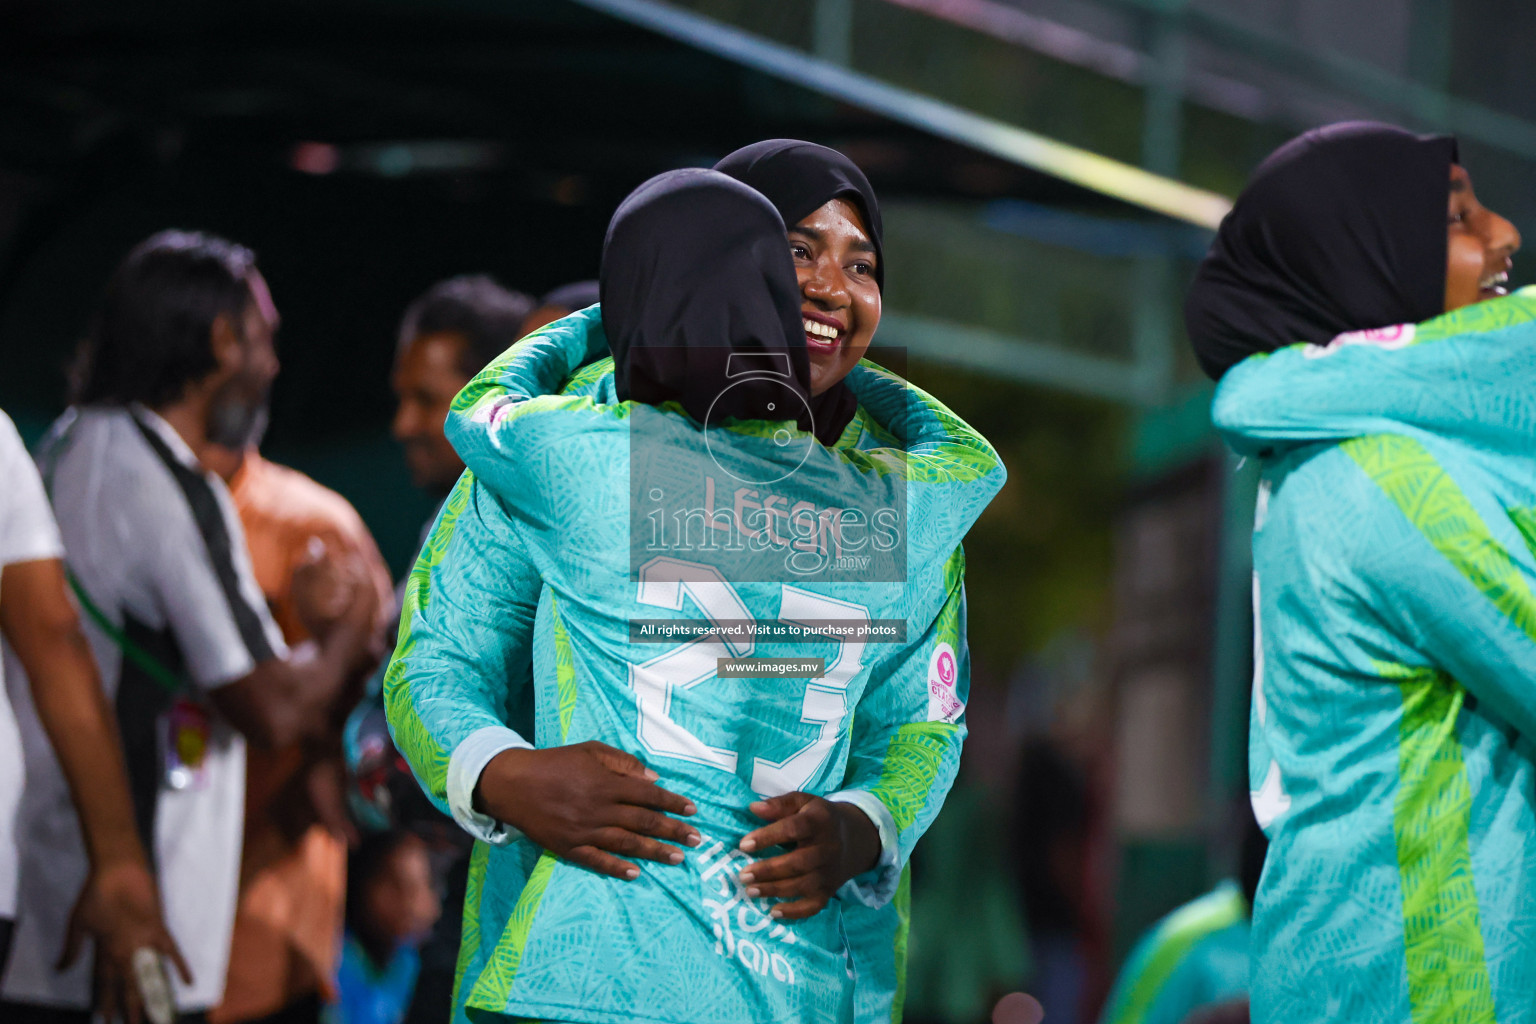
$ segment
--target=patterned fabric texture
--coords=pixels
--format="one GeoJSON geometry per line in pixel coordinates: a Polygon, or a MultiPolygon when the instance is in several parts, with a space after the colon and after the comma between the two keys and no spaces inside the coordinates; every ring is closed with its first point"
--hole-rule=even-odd
{"type": "Polygon", "coordinates": [[[544,1019],[657,1022],[851,1020],[874,1022],[899,1016],[905,899],[867,908],[845,890],[827,911],[803,922],[775,922],[765,901],[747,899],[734,877],[751,860],[735,844],[759,823],[745,808],[761,792],[864,790],[882,801],[899,829],[890,890],[913,845],[937,812],[958,765],[967,680],[960,538],[1003,482],[1002,467],[985,441],[927,396],[874,368],[858,370],[862,409],[833,451],[816,446],[798,471],[759,488],[822,507],[847,507],[849,492],[863,492],[906,512],[905,582],[804,581],[763,566],[769,554],[663,550],[649,565],[684,569],[637,584],[631,573],[631,484],[644,470],[668,474],[666,488],[715,475],[721,488],[774,477],[775,431],[748,424],[731,430],[726,454],[679,413],[615,402],[609,361],[583,368],[558,396],[513,400],[553,392],[604,343],[596,309],[561,320],[518,345],[475,379],[455,404],[448,431],[470,468],[445,509],[416,571],[385,693],[398,742],[434,800],[445,801],[448,758],[466,735],[500,720],[532,657],[538,747],[596,739],[632,752],[661,774],[661,784],[694,799],[704,843],[677,868],[643,862],[639,880],[620,883],[559,861],[524,840],[477,848],[471,868],[456,1018],[492,1013],[544,1019]],[[819,608],[822,617],[904,619],[909,643],[857,645],[826,641],[632,644],[628,619],[705,618],[726,593],[744,618],[772,621],[819,608]],[[714,673],[714,658],[749,654],[755,657],[824,656],[829,672],[821,681],[724,679],[714,673]],[[636,460],[635,422],[665,442],[636,460]],[[703,656],[701,672],[673,660],[690,656],[703,656]]]}
{"type": "Polygon", "coordinates": [[[1265,457],[1255,532],[1256,675],[1250,737],[1250,775],[1255,813],[1272,841],[1253,917],[1252,1020],[1266,1024],[1324,1021],[1521,1024],[1536,1014],[1536,823],[1531,739],[1536,736],[1536,557],[1531,545],[1530,509],[1536,506],[1536,295],[1524,291],[1411,325],[1343,336],[1327,346],[1299,346],[1249,360],[1229,373],[1215,397],[1214,420],[1236,451],[1265,457]]]}

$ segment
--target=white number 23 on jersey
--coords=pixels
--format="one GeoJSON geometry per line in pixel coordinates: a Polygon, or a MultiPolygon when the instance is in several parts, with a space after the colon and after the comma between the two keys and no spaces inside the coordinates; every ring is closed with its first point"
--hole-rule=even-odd
{"type": "MultiPolygon", "coordinates": [[[[734,750],[710,747],[670,716],[673,694],[715,677],[719,658],[749,656],[755,647],[751,637],[722,638],[717,632],[678,647],[629,669],[639,708],[638,738],[643,748],[651,754],[707,765],[735,773],[739,757],[734,750]]],[[[836,744],[843,718],[848,714],[847,686],[862,665],[864,642],[844,640],[824,677],[808,683],[803,700],[801,721],[815,729],[815,738],[781,762],[754,757],[750,786],[759,795],[773,796],[805,788],[836,744]]],[[[735,588],[714,567],[662,556],[647,562],[639,571],[638,599],[642,604],[681,611],[689,599],[712,624],[752,619],[735,588]]],[[[869,619],[867,608],[782,584],[778,620],[812,627],[817,619],[869,619]]]]}

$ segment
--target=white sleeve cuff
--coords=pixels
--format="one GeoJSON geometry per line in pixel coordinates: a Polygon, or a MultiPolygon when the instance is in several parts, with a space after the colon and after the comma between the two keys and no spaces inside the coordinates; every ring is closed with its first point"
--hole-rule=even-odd
{"type": "Polygon", "coordinates": [[[898,886],[901,872],[898,866],[898,832],[892,815],[886,805],[871,793],[861,790],[845,790],[825,796],[828,801],[848,803],[862,811],[876,827],[881,845],[880,857],[874,867],[846,882],[837,893],[840,898],[855,900],[867,906],[877,908],[883,906],[893,898],[898,886]]]}
{"type": "Polygon", "coordinates": [[[473,806],[474,791],[485,768],[494,757],[509,749],[533,749],[532,745],[514,730],[501,726],[487,726],[473,732],[458,744],[450,757],[446,783],[446,794],[449,807],[456,822],[474,838],[495,845],[501,845],[519,838],[521,833],[509,826],[475,810],[473,806]]]}

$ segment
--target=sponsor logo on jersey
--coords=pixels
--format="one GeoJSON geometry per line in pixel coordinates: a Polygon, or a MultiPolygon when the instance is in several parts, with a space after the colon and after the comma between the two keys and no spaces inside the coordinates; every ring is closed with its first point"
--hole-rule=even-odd
{"type": "Polygon", "coordinates": [[[737,876],[756,860],[716,838],[706,837],[705,842],[694,855],[703,869],[701,877],[706,893],[702,903],[710,919],[715,940],[714,952],[719,956],[735,962],[752,975],[790,985],[797,983],[794,967],[787,955],[798,942],[793,930],[771,917],[773,900],[748,897],[737,876]]]}
{"type": "Polygon", "coordinates": [[[928,669],[929,712],[928,717],[930,721],[955,722],[963,711],[965,706],[958,696],[958,660],[953,647],[944,641],[937,645],[930,658],[928,669]]]}

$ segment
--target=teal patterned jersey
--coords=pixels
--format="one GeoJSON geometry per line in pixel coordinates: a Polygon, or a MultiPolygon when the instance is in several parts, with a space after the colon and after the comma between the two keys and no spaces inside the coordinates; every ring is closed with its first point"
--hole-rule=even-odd
{"type": "Polygon", "coordinates": [[[1249,773],[1254,809],[1271,842],[1253,917],[1252,1014],[1256,1022],[1529,1022],[1536,1002],[1536,816],[1531,742],[1536,728],[1536,296],[1520,294],[1461,309],[1425,323],[1345,335],[1326,346],[1298,346],[1243,362],[1223,379],[1212,415],[1237,452],[1264,457],[1254,541],[1256,630],[1249,773]]]}
{"type": "MultiPolygon", "coordinates": [[[[516,494],[531,449],[526,437],[491,439],[505,419],[475,421],[476,409],[504,409],[509,380],[529,394],[556,388],[577,361],[517,359],[565,330],[601,332],[594,313],[565,320],[509,353],[461,397],[455,437],[472,468],[449,501],[413,575],[401,641],[386,688],[393,728],[429,794],[446,807],[453,749],[478,729],[498,721],[529,648],[505,637],[507,617],[532,628],[539,746],[597,738],[635,753],[662,774],[662,783],[695,799],[706,843],[679,868],[645,864],[638,882],[616,882],[554,860],[524,841],[476,847],[467,905],[459,1003],[463,1009],[580,1020],[847,1019],[855,972],[859,997],[889,1016],[899,980],[902,893],[878,910],[860,905],[892,896],[904,857],[936,811],[953,775],[963,729],[964,663],[960,536],[1001,482],[1001,468],[982,441],[929,398],[871,370],[860,416],[843,440],[874,447],[868,454],[835,457],[837,480],[798,489],[795,497],[825,501],[837,488],[898,485],[911,491],[910,515],[935,525],[921,492],[962,483],[973,504],[940,531],[923,529],[907,551],[910,582],[812,584],[754,581],[726,585],[756,618],[783,616],[785,602],[841,602],[842,611],[907,621],[909,644],[757,643],[755,656],[824,654],[831,670],[826,680],[771,682],[705,678],[673,689],[663,717],[648,709],[632,668],[668,655],[666,646],[629,644],[624,617],[700,616],[686,590],[680,609],[658,610],[630,578],[626,542],[588,536],[596,511],[563,495],[560,526],[530,521],[516,494]],[[733,883],[746,860],[734,843],[757,823],[744,809],[758,792],[785,789],[863,791],[882,803],[894,828],[897,857],[812,921],[779,924],[733,883]],[[914,455],[903,461],[880,449],[880,403],[914,455]],[[535,616],[528,591],[506,586],[532,563],[546,584],[535,616]],[[657,724],[690,738],[668,749],[644,738],[657,724]],[[599,571],[610,574],[614,589],[593,588],[599,571]],[[494,443],[517,455],[482,459],[494,443]],[[528,379],[543,365],[551,379],[528,379]]],[[[676,421],[672,450],[698,444],[699,431],[678,414],[613,403],[611,377],[601,363],[576,374],[565,395],[591,416],[658,415],[676,421]]],[[[630,455],[621,449],[594,475],[610,527],[628,532],[622,490],[630,455]]],[[[630,440],[622,430],[608,439],[625,450],[630,440]]],[[[568,463],[549,478],[570,480],[568,463]]],[[[695,461],[719,459],[694,449],[695,461]]]]}

